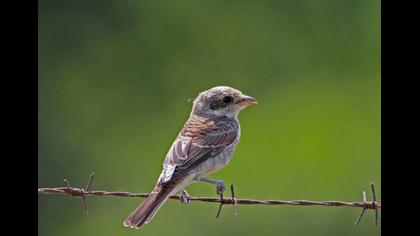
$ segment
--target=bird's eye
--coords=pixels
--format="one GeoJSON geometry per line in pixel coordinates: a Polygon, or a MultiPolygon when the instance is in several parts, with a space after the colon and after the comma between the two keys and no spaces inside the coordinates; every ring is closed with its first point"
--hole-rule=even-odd
{"type": "Polygon", "coordinates": [[[223,97],[223,102],[227,103],[231,103],[233,100],[234,99],[230,96],[227,96],[223,97]]]}

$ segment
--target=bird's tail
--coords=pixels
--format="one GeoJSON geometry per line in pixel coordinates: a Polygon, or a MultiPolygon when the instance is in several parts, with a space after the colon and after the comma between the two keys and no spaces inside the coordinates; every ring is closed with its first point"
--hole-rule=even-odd
{"type": "Polygon", "coordinates": [[[163,204],[169,197],[173,191],[174,187],[162,187],[164,188],[157,187],[131,214],[127,217],[123,223],[125,227],[136,228],[136,229],[140,228],[143,224],[147,224],[154,216],[159,209],[163,204]]]}

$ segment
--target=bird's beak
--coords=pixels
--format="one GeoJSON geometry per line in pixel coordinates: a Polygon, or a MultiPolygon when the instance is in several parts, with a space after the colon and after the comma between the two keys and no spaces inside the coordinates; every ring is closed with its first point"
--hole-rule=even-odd
{"type": "Polygon", "coordinates": [[[249,96],[245,96],[245,94],[238,102],[239,105],[245,107],[252,105],[257,104],[257,100],[254,98],[249,96]]]}

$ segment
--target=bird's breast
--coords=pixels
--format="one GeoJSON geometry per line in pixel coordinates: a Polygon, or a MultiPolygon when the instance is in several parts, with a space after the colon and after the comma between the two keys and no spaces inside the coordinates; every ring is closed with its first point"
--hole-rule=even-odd
{"type": "Polygon", "coordinates": [[[197,176],[203,177],[212,173],[222,168],[227,165],[232,158],[233,154],[233,153],[240,138],[240,129],[239,127],[237,137],[233,143],[226,147],[224,151],[223,151],[218,155],[212,158],[210,158],[197,167],[196,171],[195,171],[197,176]]]}

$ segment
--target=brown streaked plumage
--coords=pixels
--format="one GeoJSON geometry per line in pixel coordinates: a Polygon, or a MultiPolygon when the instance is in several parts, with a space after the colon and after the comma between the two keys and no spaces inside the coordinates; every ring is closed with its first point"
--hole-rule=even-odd
{"type": "Polygon", "coordinates": [[[229,87],[219,86],[200,93],[195,100],[191,114],[181,131],[168,152],[163,164],[163,170],[153,191],[134,212],[130,214],[124,222],[124,226],[134,228],[138,228],[142,225],[148,223],[167,199],[171,195],[176,193],[195,181],[225,166],[229,161],[240,136],[240,129],[239,122],[237,118],[239,111],[251,104],[255,104],[256,100],[248,96],[244,95],[239,91],[229,87]]]}

